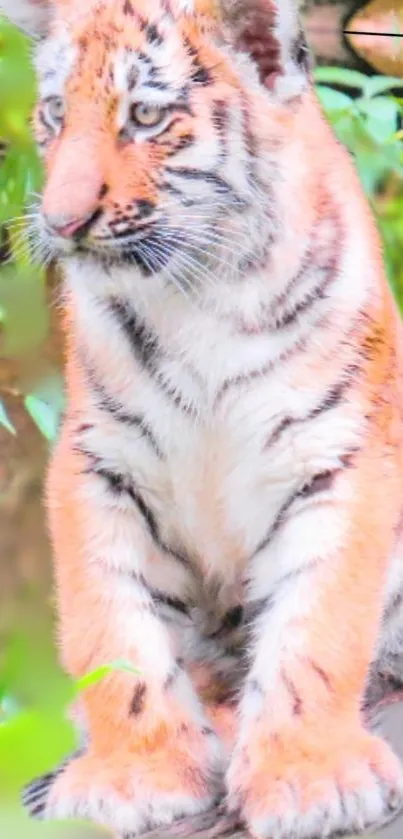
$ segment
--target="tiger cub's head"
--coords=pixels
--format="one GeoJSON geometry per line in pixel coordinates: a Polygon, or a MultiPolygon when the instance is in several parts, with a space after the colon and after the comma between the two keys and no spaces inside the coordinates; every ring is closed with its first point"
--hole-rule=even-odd
{"type": "Polygon", "coordinates": [[[296,0],[0,0],[0,9],[34,36],[40,95],[34,120],[37,140],[45,162],[46,182],[39,218],[40,234],[51,256],[116,265],[132,265],[145,276],[187,266],[197,282],[199,264],[208,252],[223,253],[261,240],[273,209],[272,186],[278,178],[287,143],[294,142],[295,120],[310,90],[310,61],[296,11],[296,0]]]}

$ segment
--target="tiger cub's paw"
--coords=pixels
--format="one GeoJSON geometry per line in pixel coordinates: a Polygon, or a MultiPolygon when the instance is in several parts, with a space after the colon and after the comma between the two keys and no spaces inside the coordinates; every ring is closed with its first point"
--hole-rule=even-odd
{"type": "Polygon", "coordinates": [[[371,832],[395,818],[403,807],[403,770],[398,760],[384,741],[361,730],[347,732],[339,727],[337,735],[316,732],[312,739],[305,733],[293,737],[289,731],[285,737],[267,737],[256,743],[253,751],[249,744],[236,758],[229,774],[229,808],[239,809],[252,835],[261,839],[311,839],[350,836],[363,831],[371,832]]]}
{"type": "MultiPolygon", "coordinates": [[[[59,772],[45,776],[32,784],[26,789],[23,800],[30,813],[38,818],[56,820],[76,819],[94,822],[120,835],[129,834],[135,836],[159,827],[168,826],[176,820],[203,812],[211,807],[223,791],[222,768],[218,761],[206,761],[206,753],[201,748],[201,759],[197,761],[178,745],[172,744],[170,750],[136,753],[125,751],[113,752],[105,758],[92,754],[87,754],[72,761],[59,772]]],[[[208,739],[216,736],[209,730],[208,739]]]]}

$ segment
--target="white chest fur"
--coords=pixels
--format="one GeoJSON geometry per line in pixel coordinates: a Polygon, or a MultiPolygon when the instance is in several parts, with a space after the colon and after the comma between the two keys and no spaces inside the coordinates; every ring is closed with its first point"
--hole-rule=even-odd
{"type": "MultiPolygon", "coordinates": [[[[355,406],[342,404],[329,414],[325,404],[334,387],[334,371],[331,359],[338,339],[336,330],[328,330],[328,300],[281,330],[269,326],[263,330],[249,328],[254,319],[236,313],[260,311],[267,302],[262,296],[259,277],[255,285],[251,282],[232,313],[197,307],[173,291],[153,287],[147,296],[142,287],[135,305],[113,311],[91,293],[80,294],[79,321],[87,355],[109,396],[129,415],[141,417],[157,445],[159,454],[138,428],[103,415],[89,435],[90,446],[101,452],[106,465],[134,482],[155,517],[164,542],[184,550],[199,561],[204,570],[224,577],[228,583],[241,575],[251,553],[270,530],[286,500],[316,474],[337,467],[339,454],[357,442],[359,423],[355,406]],[[330,359],[318,376],[318,349],[330,359]]],[[[91,407],[96,410],[96,392],[91,407]]]]}

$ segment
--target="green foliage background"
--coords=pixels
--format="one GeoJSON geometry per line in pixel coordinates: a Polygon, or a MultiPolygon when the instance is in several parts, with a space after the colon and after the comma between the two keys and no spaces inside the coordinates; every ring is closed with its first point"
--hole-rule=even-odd
{"type": "MultiPolygon", "coordinates": [[[[0,835],[22,839],[96,836],[100,833],[82,827],[30,824],[18,804],[18,790],[25,781],[50,768],[73,747],[74,737],[62,711],[72,694],[72,687],[56,665],[51,633],[47,618],[33,617],[28,610],[24,620],[19,617],[0,642],[0,835]]],[[[0,19],[0,145],[2,157],[0,164],[0,301],[1,357],[7,359],[36,352],[48,333],[49,321],[45,292],[46,274],[24,242],[24,216],[41,185],[41,169],[29,127],[29,119],[36,92],[27,43],[21,34],[0,19]]],[[[399,304],[403,307],[403,155],[401,123],[402,103],[392,94],[401,81],[381,76],[369,78],[357,72],[334,68],[320,68],[316,72],[318,94],[329,118],[340,138],[355,156],[362,182],[376,214],[385,246],[385,258],[389,279],[399,304]]],[[[51,445],[55,436],[63,400],[60,372],[51,370],[45,377],[26,386],[21,394],[25,407],[51,445]]],[[[0,391],[0,434],[15,434],[0,391]]]]}

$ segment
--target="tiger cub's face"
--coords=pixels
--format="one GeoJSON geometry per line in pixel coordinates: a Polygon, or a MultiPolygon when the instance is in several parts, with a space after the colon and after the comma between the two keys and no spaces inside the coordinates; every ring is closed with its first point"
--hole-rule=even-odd
{"type": "MultiPolygon", "coordinates": [[[[157,0],[87,0],[81,4],[60,0],[48,34],[37,55],[40,95],[35,117],[36,137],[45,161],[46,182],[39,222],[41,240],[50,255],[99,261],[106,265],[133,265],[146,275],[174,269],[193,272],[194,279],[207,251],[225,254],[260,232],[259,224],[267,214],[269,193],[261,164],[262,152],[277,148],[285,139],[293,110],[269,90],[275,87],[265,81],[277,78],[279,53],[274,40],[267,44],[255,20],[245,34],[238,19],[231,30],[203,16],[170,10],[170,3],[157,0]]],[[[262,21],[268,38],[274,20],[272,8],[270,20],[262,21]]]]}

